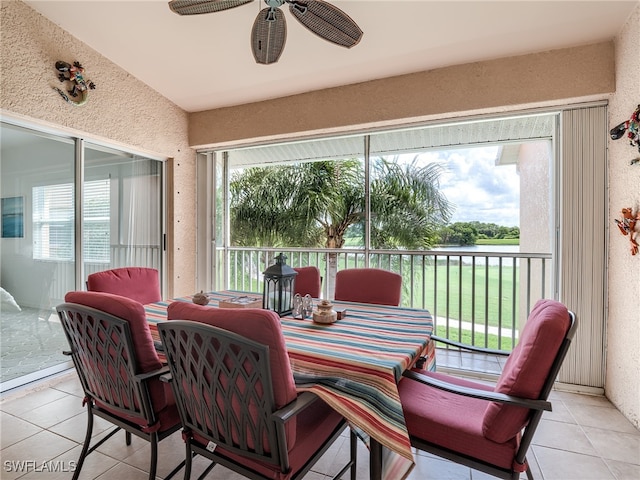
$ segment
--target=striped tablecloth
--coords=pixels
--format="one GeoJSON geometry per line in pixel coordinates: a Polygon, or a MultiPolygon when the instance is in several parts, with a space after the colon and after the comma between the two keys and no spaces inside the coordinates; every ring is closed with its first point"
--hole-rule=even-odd
{"type": "MultiPolygon", "coordinates": [[[[365,439],[368,434],[384,446],[382,478],[391,480],[402,479],[411,471],[414,461],[397,388],[402,372],[413,364],[420,355],[432,354],[429,342],[433,327],[432,316],[425,310],[341,302],[334,302],[335,308],[347,308],[346,317],[330,325],[315,324],[309,319],[282,318],[282,327],[298,391],[313,391],[344,416],[365,439]]],[[[158,340],[157,323],[166,320],[167,301],[144,306],[154,340],[158,340]]],[[[237,296],[240,292],[211,292],[209,306],[216,307],[221,299],[237,296]]],[[[190,296],[171,301],[191,301],[190,296]]]]}

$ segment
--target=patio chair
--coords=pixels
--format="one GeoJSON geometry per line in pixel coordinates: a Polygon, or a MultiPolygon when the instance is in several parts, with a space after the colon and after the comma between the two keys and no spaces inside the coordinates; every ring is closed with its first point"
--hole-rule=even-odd
{"type": "Polygon", "coordinates": [[[148,304],[162,300],[158,269],[142,267],[123,267],[90,274],[87,278],[87,291],[110,293],[127,297],[137,301],[142,304],[148,304]]]}
{"type": "Polygon", "coordinates": [[[303,298],[307,293],[313,298],[319,298],[321,294],[321,290],[322,278],[320,274],[320,270],[314,266],[307,266],[305,267],[295,267],[294,270],[299,273],[295,277],[294,294],[299,293],[303,298]]]}
{"type": "MultiPolygon", "coordinates": [[[[167,367],[163,367],[156,353],[143,306],[139,302],[120,296],[106,293],[77,291],[66,294],[64,303],[56,308],[71,349],[63,354],[71,356],[84,392],[83,404],[87,407],[87,428],[82,450],[73,475],[74,480],[78,478],[86,457],[121,429],[125,431],[126,445],[130,444],[132,434],[149,442],[151,446],[149,480],[156,480],[158,442],[180,429],[180,419],[171,389],[158,378],[169,371],[167,367]],[[94,416],[101,417],[116,426],[111,432],[91,446],[94,416]]],[[[183,463],[164,478],[170,478],[182,467],[183,463]]]]}
{"type": "Polygon", "coordinates": [[[577,323],[575,315],[560,303],[552,300],[541,300],[536,303],[525,325],[518,343],[509,356],[496,385],[492,386],[439,373],[414,370],[407,371],[399,384],[399,393],[412,446],[424,451],[503,479],[518,479],[521,472],[526,472],[529,479],[533,478],[527,461],[526,454],[543,412],[552,410],[548,397],[575,332],[577,323]]]}
{"type": "Polygon", "coordinates": [[[335,283],[335,292],[334,299],[340,301],[348,301],[352,302],[398,306],[401,300],[402,276],[396,273],[382,269],[372,268],[354,268],[337,271],[335,283]]]}
{"type": "MultiPolygon", "coordinates": [[[[192,458],[195,454],[214,460],[212,466],[218,463],[248,478],[284,480],[302,478],[348,426],[343,417],[311,392],[297,394],[278,314],[272,311],[257,309],[232,310],[211,308],[176,301],[167,307],[169,321],[160,323],[158,327],[171,371],[171,382],[179,409],[186,446],[185,479],[190,477],[192,458]]],[[[350,468],[352,480],[356,473],[356,436],[351,431],[350,446],[350,460],[335,478],[342,477],[350,468]]]]}

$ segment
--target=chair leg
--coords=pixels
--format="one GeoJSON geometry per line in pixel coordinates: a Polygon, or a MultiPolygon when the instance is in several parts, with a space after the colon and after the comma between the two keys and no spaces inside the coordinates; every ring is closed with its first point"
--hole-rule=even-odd
{"type": "Polygon", "coordinates": [[[132,437],[131,433],[128,431],[126,431],[125,434],[125,442],[127,446],[129,446],[131,445],[132,437]]]}
{"type": "Polygon", "coordinates": [[[185,444],[185,465],[184,480],[190,480],[193,455],[191,451],[190,439],[186,439],[185,444]]]}
{"type": "Polygon", "coordinates": [[[352,464],[351,469],[351,480],[356,480],[357,468],[357,436],[354,430],[350,428],[350,451],[352,464]]]}
{"type": "Polygon", "coordinates": [[[534,478],[529,465],[527,465],[526,475],[528,480],[534,480],[534,478]]]}
{"type": "Polygon", "coordinates": [[[149,471],[149,480],[155,480],[156,476],[157,465],[158,449],[158,436],[156,432],[152,432],[150,436],[151,451],[151,455],[149,471]]]}
{"type": "Polygon", "coordinates": [[[380,480],[382,476],[382,444],[373,438],[371,438],[369,447],[370,451],[370,480],[380,480]]]}
{"type": "Polygon", "coordinates": [[[85,459],[88,453],[92,436],[93,424],[93,419],[92,404],[91,400],[86,402],[87,408],[87,428],[84,441],[82,450],[73,475],[72,480],[78,480],[85,459]]]}

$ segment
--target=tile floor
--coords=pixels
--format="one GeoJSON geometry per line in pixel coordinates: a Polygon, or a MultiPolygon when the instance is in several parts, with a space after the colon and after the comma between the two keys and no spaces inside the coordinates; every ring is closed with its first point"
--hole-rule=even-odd
{"type": "MultiPolygon", "coordinates": [[[[640,480],[640,432],[618,412],[606,398],[555,391],[551,395],[554,411],[545,413],[528,457],[536,480],[640,480]]],[[[86,414],[81,404],[81,389],[74,372],[68,372],[19,390],[5,393],[0,400],[1,460],[0,479],[5,480],[19,479],[52,480],[71,478],[70,470],[78,458],[85,429],[86,414]]],[[[134,437],[131,446],[126,447],[123,434],[118,434],[89,456],[83,468],[81,479],[112,480],[143,480],[147,478],[149,451],[148,443],[134,437]]],[[[416,451],[416,466],[407,480],[474,480],[491,478],[486,475],[416,451]]],[[[345,434],[320,461],[306,477],[310,480],[323,480],[334,474],[348,453],[348,438],[345,434]]],[[[163,478],[182,460],[184,453],[181,437],[178,432],[160,443],[158,477],[163,478]]],[[[368,479],[368,451],[360,442],[357,480],[368,479]]],[[[207,479],[237,479],[241,477],[217,465],[207,479]]],[[[192,478],[196,478],[206,465],[201,458],[196,458],[192,478]]],[[[98,418],[94,430],[95,435],[103,434],[108,425],[98,418]]],[[[491,371],[495,362],[483,360],[479,368],[491,371]]],[[[448,359],[453,365],[469,361],[455,355],[448,359]]],[[[443,367],[447,357],[438,352],[439,367],[443,367]]]]}

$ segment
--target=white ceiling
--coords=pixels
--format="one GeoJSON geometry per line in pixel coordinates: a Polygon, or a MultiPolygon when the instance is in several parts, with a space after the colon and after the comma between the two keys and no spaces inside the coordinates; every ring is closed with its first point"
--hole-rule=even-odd
{"type": "Polygon", "coordinates": [[[49,19],[187,111],[193,112],[275,98],[309,91],[453,65],[600,42],[615,37],[639,0],[562,1],[550,0],[448,1],[420,0],[391,1],[371,0],[329,1],[349,15],[365,32],[361,42],[349,50],[321,39],[306,29],[283,7],[288,29],[286,45],[279,61],[271,65],[256,65],[249,44],[252,25],[257,14],[266,4],[261,0],[226,11],[196,16],[179,16],[170,11],[166,0],[118,1],[83,0],[69,1],[45,0],[25,1],[49,19]]]}

